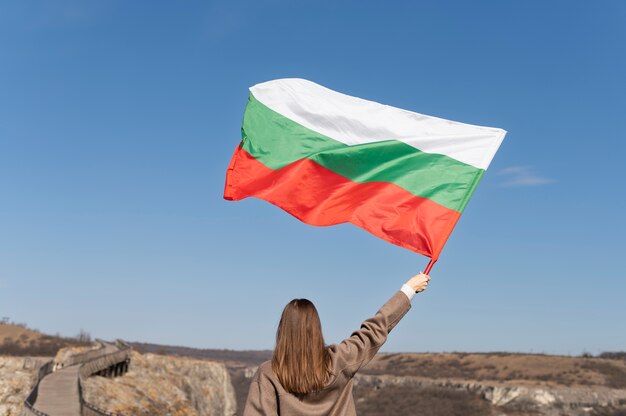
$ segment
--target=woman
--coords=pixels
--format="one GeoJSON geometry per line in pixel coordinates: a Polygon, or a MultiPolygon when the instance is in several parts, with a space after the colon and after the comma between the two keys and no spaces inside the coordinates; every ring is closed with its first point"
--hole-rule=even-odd
{"type": "Polygon", "coordinates": [[[370,361],[386,340],[389,332],[410,309],[410,301],[416,293],[425,290],[430,279],[427,275],[420,273],[407,281],[382,307],[375,316],[363,322],[360,329],[338,345],[325,346],[318,314],[313,304],[305,299],[295,299],[288,303],[283,311],[277,332],[276,345],[271,361],[261,364],[253,378],[244,411],[244,416],[269,415],[292,416],[357,415],[352,394],[353,377],[358,370],[370,361]]]}

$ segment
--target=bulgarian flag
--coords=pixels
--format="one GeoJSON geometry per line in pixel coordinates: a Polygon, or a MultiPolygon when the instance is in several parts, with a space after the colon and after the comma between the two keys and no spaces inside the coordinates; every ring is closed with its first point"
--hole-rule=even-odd
{"type": "Polygon", "coordinates": [[[224,198],[228,200],[240,200],[247,197],[256,197],[276,205],[307,224],[325,226],[349,222],[387,241],[431,258],[431,265],[437,260],[444,245],[506,134],[502,129],[471,125],[420,114],[339,93],[304,79],[280,79],[251,86],[242,126],[242,139],[233,156],[227,171],[224,198]]]}

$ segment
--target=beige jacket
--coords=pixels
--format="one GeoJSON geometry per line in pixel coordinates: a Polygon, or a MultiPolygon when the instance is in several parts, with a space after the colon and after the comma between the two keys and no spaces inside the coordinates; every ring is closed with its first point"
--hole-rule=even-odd
{"type": "Polygon", "coordinates": [[[269,361],[261,364],[252,380],[243,416],[276,416],[323,416],[356,415],[352,391],[353,387],[353,377],[357,371],[371,360],[386,340],[389,332],[410,309],[411,304],[404,292],[398,291],[382,307],[375,316],[363,322],[360,329],[339,344],[329,346],[332,363],[332,374],[328,385],[321,390],[311,393],[300,399],[285,390],[273,372],[269,361]]]}

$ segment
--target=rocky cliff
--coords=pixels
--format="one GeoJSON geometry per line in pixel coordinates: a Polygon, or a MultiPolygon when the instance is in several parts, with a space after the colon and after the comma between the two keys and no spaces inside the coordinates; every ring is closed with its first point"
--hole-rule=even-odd
{"type": "MultiPolygon", "coordinates": [[[[408,376],[374,375],[357,375],[355,378],[356,392],[363,392],[369,390],[384,392],[389,396],[402,391],[417,393],[423,391],[441,395],[446,400],[446,391],[453,394],[465,394],[488,402],[490,409],[486,408],[480,413],[500,416],[521,415],[553,416],[626,415],[626,390],[609,388],[602,386],[571,386],[539,385],[521,381],[504,383],[498,382],[482,382],[448,379],[430,379],[408,376]]],[[[361,404],[367,400],[367,394],[365,394],[361,404]]]]}
{"type": "Polygon", "coordinates": [[[0,356],[0,416],[16,416],[21,415],[24,400],[29,393],[38,368],[46,360],[29,358],[0,356]]]}
{"type": "Polygon", "coordinates": [[[129,372],[122,377],[115,378],[91,377],[85,380],[84,389],[85,399],[100,408],[125,414],[131,416],[149,416],[158,415],[187,416],[194,415],[203,416],[234,415],[236,411],[235,395],[225,364],[209,361],[151,354],[141,354],[133,352],[129,372]]]}
{"type": "MultiPolygon", "coordinates": [[[[405,408],[438,402],[442,405],[458,404],[459,409],[466,407],[462,415],[499,415],[588,416],[597,415],[626,416],[626,362],[621,355],[597,357],[550,356],[539,354],[488,353],[480,354],[462,353],[406,354],[380,354],[362,370],[356,380],[355,396],[360,396],[361,402],[356,405],[364,410],[363,416],[375,414],[368,411],[385,397],[397,397],[389,404],[404,403],[405,408]],[[475,408],[471,412],[467,410],[468,406],[475,408]]],[[[433,414],[455,414],[450,410],[433,414]]],[[[395,414],[412,414],[406,411],[395,414]]]]}

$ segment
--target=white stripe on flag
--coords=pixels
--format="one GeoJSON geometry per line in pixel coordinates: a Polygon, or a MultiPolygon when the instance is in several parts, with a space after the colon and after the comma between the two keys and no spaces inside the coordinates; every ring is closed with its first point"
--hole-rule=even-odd
{"type": "Polygon", "coordinates": [[[301,79],[280,79],[255,85],[249,89],[256,99],[274,111],[301,125],[347,145],[354,145],[389,140],[401,141],[424,152],[445,155],[467,164],[487,170],[507,131],[497,128],[485,127],[467,124],[421,114],[339,93],[307,80],[301,79]]]}

